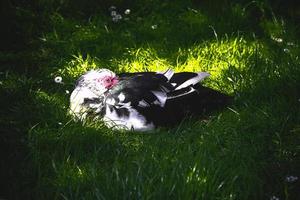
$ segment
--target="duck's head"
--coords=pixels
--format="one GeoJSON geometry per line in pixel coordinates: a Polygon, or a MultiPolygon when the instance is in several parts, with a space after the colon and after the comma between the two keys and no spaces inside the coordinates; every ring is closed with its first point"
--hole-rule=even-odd
{"type": "Polygon", "coordinates": [[[89,71],[80,77],[77,82],[76,87],[83,87],[87,88],[96,95],[98,95],[98,96],[103,94],[118,83],[118,78],[115,73],[107,69],[100,69],[96,70],[93,70],[89,71]]]}
{"type": "Polygon", "coordinates": [[[102,104],[99,101],[104,97],[106,92],[111,88],[118,83],[118,78],[115,73],[107,69],[100,69],[96,70],[92,70],[87,72],[78,79],[76,83],[75,88],[71,94],[70,99],[70,113],[80,119],[84,119],[86,115],[86,111],[92,108],[100,108],[102,104]]]}

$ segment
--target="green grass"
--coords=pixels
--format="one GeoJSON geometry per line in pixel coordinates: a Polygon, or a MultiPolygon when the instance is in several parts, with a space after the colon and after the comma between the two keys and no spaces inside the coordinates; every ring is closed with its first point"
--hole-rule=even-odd
{"type": "Polygon", "coordinates": [[[125,9],[131,8],[129,19],[113,23],[107,9],[111,5],[108,1],[88,3],[60,1],[36,1],[29,5],[12,3],[7,10],[9,28],[18,32],[9,32],[14,38],[6,41],[9,45],[0,52],[0,59],[3,63],[0,76],[0,114],[2,154],[0,173],[4,181],[0,186],[4,192],[0,194],[0,198],[24,199],[270,199],[274,196],[284,199],[299,199],[299,180],[290,184],[284,180],[289,175],[300,176],[300,68],[299,25],[293,22],[299,16],[274,8],[281,1],[276,1],[271,4],[266,1],[210,1],[206,3],[183,1],[150,1],[136,2],[113,1],[122,14],[125,9]],[[172,129],[161,128],[149,133],[124,132],[110,130],[100,122],[74,122],[68,114],[69,96],[76,80],[83,72],[95,68],[108,68],[116,72],[131,71],[159,71],[171,68],[177,71],[208,71],[212,76],[202,84],[234,96],[234,103],[223,110],[213,113],[205,119],[187,119],[172,129]],[[55,76],[62,76],[63,84],[54,83],[55,76]]]}

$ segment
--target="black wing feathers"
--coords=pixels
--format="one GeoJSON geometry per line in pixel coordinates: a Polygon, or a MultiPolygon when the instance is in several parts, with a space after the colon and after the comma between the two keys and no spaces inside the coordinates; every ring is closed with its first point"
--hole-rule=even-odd
{"type": "Polygon", "coordinates": [[[144,106],[149,106],[154,104],[154,102],[159,101],[158,97],[156,92],[161,92],[160,94],[165,93],[174,89],[174,87],[169,83],[167,78],[164,75],[150,72],[143,72],[145,73],[140,73],[128,74],[124,73],[119,76],[119,83],[109,91],[107,98],[113,98],[115,103],[119,103],[120,105],[120,101],[119,94],[125,97],[122,103],[126,103],[130,102],[130,105],[135,106],[145,102],[144,106]]]}
{"type": "Polygon", "coordinates": [[[172,83],[177,83],[175,84],[180,85],[186,81],[193,78],[197,76],[197,74],[192,72],[181,72],[179,73],[175,73],[172,77],[170,81],[172,83]]]}

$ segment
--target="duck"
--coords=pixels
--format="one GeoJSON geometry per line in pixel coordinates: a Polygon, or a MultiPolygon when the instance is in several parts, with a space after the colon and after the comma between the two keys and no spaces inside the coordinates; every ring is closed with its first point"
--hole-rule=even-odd
{"type": "Polygon", "coordinates": [[[175,73],[171,68],[163,72],[137,72],[131,73],[127,72],[117,74],[108,69],[103,68],[88,71],[80,77],[76,82],[75,87],[70,96],[70,114],[77,120],[84,121],[88,119],[103,121],[106,126],[113,129],[123,130],[144,131],[148,131],[153,130],[159,127],[169,127],[174,126],[179,123],[188,116],[202,116],[212,111],[226,106],[232,101],[232,97],[219,91],[204,86],[199,83],[211,75],[207,72],[181,72],[175,73]]]}

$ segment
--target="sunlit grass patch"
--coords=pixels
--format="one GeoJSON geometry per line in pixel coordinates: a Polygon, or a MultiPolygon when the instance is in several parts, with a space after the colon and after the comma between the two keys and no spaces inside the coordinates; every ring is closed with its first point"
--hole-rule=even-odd
{"type": "Polygon", "coordinates": [[[114,60],[114,64],[115,63],[117,67],[115,68],[119,71],[126,72],[131,72],[152,71],[164,71],[169,68],[173,68],[172,67],[169,61],[165,58],[160,57],[157,52],[154,48],[149,47],[147,48],[141,48],[127,49],[127,51],[125,54],[125,59],[121,60],[114,60]]]}
{"type": "Polygon", "coordinates": [[[187,49],[178,49],[175,54],[176,58],[173,60],[159,56],[159,53],[155,49],[150,47],[146,48],[128,49],[125,55],[125,59],[121,60],[116,59],[112,61],[112,65],[119,71],[133,72],[144,71],[163,71],[169,68],[174,69],[176,72],[189,71],[195,72],[200,71],[208,71],[211,75],[210,80],[207,84],[213,88],[220,89],[229,93],[232,93],[235,88],[232,88],[229,82],[236,83],[237,76],[241,75],[243,70],[244,71],[248,69],[250,64],[249,60],[254,60],[262,49],[262,45],[257,42],[248,41],[241,37],[231,39],[225,38],[208,42],[201,43],[193,46],[187,49]],[[231,71],[233,66],[236,72],[231,71]]]}
{"type": "Polygon", "coordinates": [[[91,58],[88,54],[86,58],[85,58],[80,54],[78,55],[73,55],[73,59],[71,60],[63,66],[58,69],[57,74],[61,74],[65,76],[69,79],[72,78],[73,80],[84,74],[86,72],[92,69],[96,69],[101,67],[99,63],[96,60],[96,59],[91,58]]]}
{"type": "MultiPolygon", "coordinates": [[[[261,47],[261,45],[255,42],[247,41],[243,38],[239,38],[229,39],[223,39],[205,43],[201,45],[196,45],[186,51],[187,56],[186,60],[181,62],[177,63],[176,70],[181,71],[208,71],[211,75],[210,80],[207,84],[212,87],[218,89],[232,93],[234,88],[232,88],[228,81],[237,81],[232,79],[231,75],[235,76],[234,72],[229,70],[233,67],[238,71],[239,75],[245,70],[249,67],[249,60],[254,59],[254,58],[261,47]],[[227,71],[230,73],[224,73],[227,71]]],[[[186,57],[181,53],[178,57],[182,56],[186,57]]]]}

